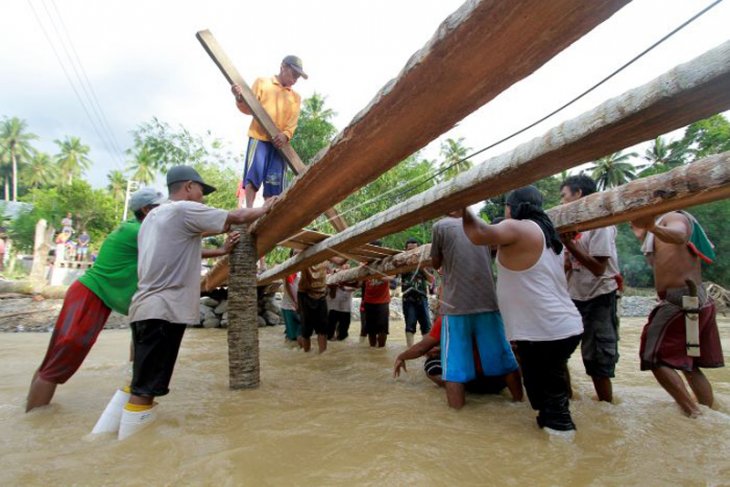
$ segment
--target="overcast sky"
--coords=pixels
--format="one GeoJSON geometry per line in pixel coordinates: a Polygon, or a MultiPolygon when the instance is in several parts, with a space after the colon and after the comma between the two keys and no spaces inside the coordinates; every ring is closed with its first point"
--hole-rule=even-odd
{"type": "MultiPolygon", "coordinates": [[[[440,23],[463,2],[454,0],[372,0],[365,2],[334,0],[280,0],[276,2],[215,1],[4,0],[0,20],[0,116],[25,118],[31,131],[41,136],[37,147],[55,154],[54,139],[74,134],[91,147],[91,157],[95,164],[88,176],[94,186],[105,186],[108,171],[123,168],[128,158],[121,152],[131,145],[130,130],[155,116],[175,126],[181,124],[196,134],[211,131],[242,152],[250,119],[236,110],[226,82],[195,38],[196,31],[209,28],[250,85],[256,77],[276,74],[281,58],[290,53],[300,56],[310,77],[294,86],[305,98],[315,91],[327,97],[327,106],[338,113],[333,123],[342,130],[389,79],[396,77],[410,56],[428,41],[440,23]],[[82,99],[88,101],[66,53],[77,54],[84,69],[79,74],[88,78],[108,124],[108,130],[86,115],[55,54],[55,48],[82,99]]],[[[425,149],[423,155],[436,158],[441,139],[463,137],[468,148],[479,149],[533,122],[585,90],[710,3],[712,0],[636,0],[541,68],[537,73],[509,89],[425,149]]],[[[547,131],[552,127],[713,48],[730,38],[730,1],[724,2],[589,96],[539,126],[475,159],[477,163],[547,131]]]]}

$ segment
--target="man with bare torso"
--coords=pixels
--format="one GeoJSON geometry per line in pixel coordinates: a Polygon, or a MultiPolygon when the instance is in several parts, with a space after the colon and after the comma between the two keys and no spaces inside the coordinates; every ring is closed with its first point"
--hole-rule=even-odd
{"type": "Polygon", "coordinates": [[[722,367],[724,363],[716,321],[714,304],[707,296],[702,284],[701,261],[711,262],[714,255],[711,244],[695,219],[685,211],[669,212],[657,218],[653,216],[643,217],[632,222],[632,228],[635,234],[642,242],[642,250],[653,267],[655,287],[661,301],[651,313],[642,333],[640,353],[642,370],[651,370],[659,383],[674,399],[686,415],[694,417],[701,413],[697,403],[711,407],[713,403],[713,391],[710,383],[699,367],[722,367]],[[682,296],[690,295],[687,280],[693,281],[697,288],[699,300],[699,358],[687,355],[687,341],[685,329],[685,312],[682,306],[682,296]],[[676,370],[681,370],[698,401],[693,399],[676,370]]]}

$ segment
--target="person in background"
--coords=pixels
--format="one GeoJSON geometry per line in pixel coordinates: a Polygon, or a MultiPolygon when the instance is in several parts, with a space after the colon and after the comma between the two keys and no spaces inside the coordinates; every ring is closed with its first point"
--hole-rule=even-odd
{"type": "MultiPolygon", "coordinates": [[[[346,339],[349,335],[349,329],[351,321],[352,307],[352,293],[357,290],[357,283],[348,282],[346,283],[340,283],[336,285],[328,286],[327,304],[328,308],[328,339],[341,341],[346,339]]],[[[345,262],[339,269],[335,269],[334,272],[339,270],[344,271],[349,270],[349,264],[345,262]]]]}
{"type": "MultiPolygon", "coordinates": [[[[428,297],[428,288],[435,280],[433,275],[424,268],[420,267],[414,271],[404,273],[400,275],[402,295],[402,306],[405,323],[405,331],[407,346],[412,347],[417,325],[420,325],[421,335],[425,336],[429,333],[431,326],[428,297]]],[[[406,241],[405,250],[410,251],[416,249],[420,244],[418,240],[412,237],[406,241]]]]}
{"type": "MultiPolygon", "coordinates": [[[[285,324],[285,340],[291,344],[297,344],[302,348],[301,322],[298,311],[297,295],[300,276],[298,272],[285,277],[281,308],[285,324]]],[[[290,252],[290,257],[297,255],[300,251],[292,248],[290,252]]]]}

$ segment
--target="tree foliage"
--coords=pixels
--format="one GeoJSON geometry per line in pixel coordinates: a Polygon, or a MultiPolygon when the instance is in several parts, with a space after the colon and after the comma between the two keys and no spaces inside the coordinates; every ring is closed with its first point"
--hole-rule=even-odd
{"type": "Polygon", "coordinates": [[[328,145],[336,133],[336,129],[330,120],[337,114],[332,110],[325,107],[326,98],[315,92],[311,97],[307,98],[302,102],[302,106],[297,128],[291,142],[292,147],[297,153],[301,159],[305,164],[309,164],[317,153],[322,149],[328,145]]]}

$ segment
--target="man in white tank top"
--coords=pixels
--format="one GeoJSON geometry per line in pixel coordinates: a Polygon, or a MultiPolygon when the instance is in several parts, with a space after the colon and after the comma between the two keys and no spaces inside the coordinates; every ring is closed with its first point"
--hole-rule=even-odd
{"type": "Polygon", "coordinates": [[[562,245],[552,223],[542,209],[542,195],[535,187],[529,186],[512,191],[506,201],[505,220],[496,225],[488,225],[465,210],[463,218],[464,231],[471,242],[478,245],[498,245],[497,264],[498,271],[497,298],[504,321],[508,339],[516,343],[526,390],[532,407],[538,411],[537,422],[539,426],[555,430],[574,430],[575,426],[570,415],[569,406],[570,385],[566,362],[579,343],[583,328],[581,317],[569,296],[563,266],[562,245]]]}

